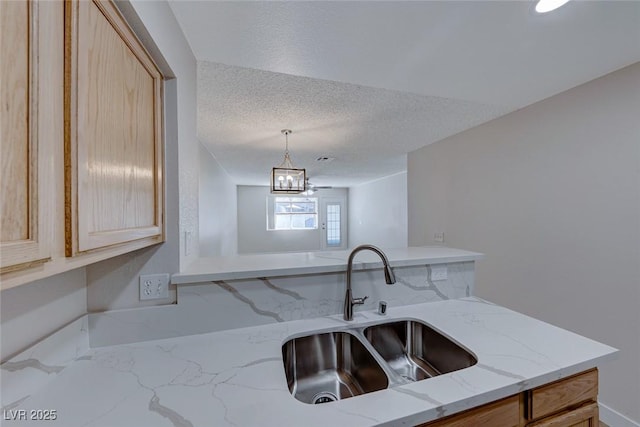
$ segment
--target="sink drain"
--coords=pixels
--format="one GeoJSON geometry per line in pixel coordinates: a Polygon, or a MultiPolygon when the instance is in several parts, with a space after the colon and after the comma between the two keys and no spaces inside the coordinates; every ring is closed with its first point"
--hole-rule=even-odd
{"type": "Polygon", "coordinates": [[[332,393],[328,392],[320,392],[313,397],[312,402],[314,404],[318,404],[331,402],[336,401],[338,400],[336,396],[332,393]]]}

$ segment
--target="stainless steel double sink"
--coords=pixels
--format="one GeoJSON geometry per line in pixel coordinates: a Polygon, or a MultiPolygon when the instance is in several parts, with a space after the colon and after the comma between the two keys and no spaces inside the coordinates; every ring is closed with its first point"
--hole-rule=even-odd
{"type": "Polygon", "coordinates": [[[414,320],[398,320],[390,322],[358,327],[344,328],[291,339],[283,345],[282,350],[284,367],[289,389],[293,396],[300,401],[311,404],[327,403],[399,385],[422,380],[469,367],[477,363],[476,357],[469,351],[424,323],[414,320]]]}

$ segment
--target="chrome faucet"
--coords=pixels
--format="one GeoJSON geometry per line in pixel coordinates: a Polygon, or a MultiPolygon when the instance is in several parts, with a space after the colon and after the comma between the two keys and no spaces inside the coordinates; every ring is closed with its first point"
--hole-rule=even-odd
{"type": "Polygon", "coordinates": [[[384,270],[385,280],[388,285],[395,284],[395,276],[390,266],[387,258],[383,251],[375,246],[367,244],[361,245],[352,250],[348,258],[347,277],[345,298],[344,305],[344,320],[349,321],[353,320],[353,305],[363,305],[368,296],[361,298],[353,298],[351,280],[353,265],[353,259],[357,253],[363,250],[370,250],[377,254],[381,258],[384,265],[384,270]]]}

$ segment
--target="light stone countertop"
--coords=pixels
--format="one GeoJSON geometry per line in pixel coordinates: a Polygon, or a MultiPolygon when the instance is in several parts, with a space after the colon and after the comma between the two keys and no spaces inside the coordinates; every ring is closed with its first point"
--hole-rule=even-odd
{"type": "MultiPolygon", "coordinates": [[[[172,275],[172,284],[183,284],[222,280],[228,280],[267,277],[342,272],[346,271],[350,250],[336,251],[300,252],[264,254],[247,254],[241,255],[200,258],[193,262],[183,271],[172,275]]],[[[432,246],[428,247],[383,248],[392,267],[400,267],[431,264],[439,264],[480,260],[484,256],[480,253],[445,247],[432,246]]],[[[381,268],[383,266],[379,256],[369,251],[359,252],[354,260],[354,270],[381,268]]]]}
{"type": "MultiPolygon", "coordinates": [[[[346,322],[339,316],[294,321],[132,344],[91,349],[62,371],[42,389],[11,409],[55,409],[58,419],[45,424],[64,426],[156,427],[257,426],[332,426],[413,425],[445,416],[517,393],[594,367],[614,356],[617,351],[610,347],[474,297],[390,308],[385,318],[371,312],[356,312],[354,322],[346,322]],[[292,337],[304,336],[314,332],[366,325],[396,319],[418,319],[441,331],[473,352],[479,361],[472,367],[426,380],[321,405],[310,405],[298,401],[289,393],[282,364],[282,344],[292,337]]],[[[43,421],[3,421],[3,426],[43,425],[43,421]]]]}

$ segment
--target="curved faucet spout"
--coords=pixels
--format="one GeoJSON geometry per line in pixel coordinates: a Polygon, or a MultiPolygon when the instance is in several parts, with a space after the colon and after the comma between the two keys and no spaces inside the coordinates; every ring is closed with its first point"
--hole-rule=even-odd
{"type": "Polygon", "coordinates": [[[357,253],[363,250],[370,250],[377,254],[382,260],[384,267],[385,282],[389,285],[396,283],[395,276],[393,271],[389,264],[388,258],[381,249],[373,245],[365,244],[353,249],[348,258],[346,291],[344,305],[344,320],[351,321],[353,318],[353,306],[363,304],[368,297],[360,298],[353,298],[351,280],[354,258],[357,253]]]}

